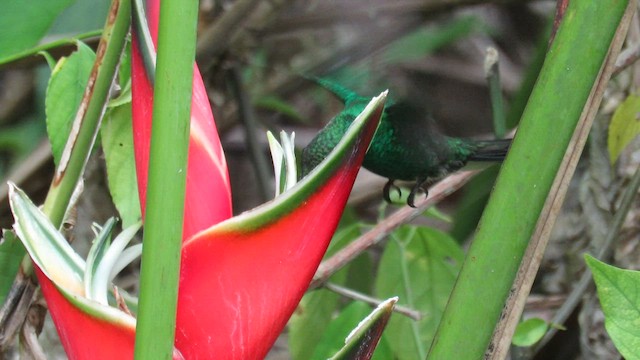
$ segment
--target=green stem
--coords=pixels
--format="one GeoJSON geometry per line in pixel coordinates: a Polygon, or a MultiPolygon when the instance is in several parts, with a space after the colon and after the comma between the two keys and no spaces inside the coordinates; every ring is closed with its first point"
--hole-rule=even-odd
{"type": "Polygon", "coordinates": [[[174,340],[182,229],[185,191],[193,74],[195,52],[198,0],[163,0],[161,4],[158,40],[157,65],[155,78],[152,134],[150,152],[144,238],[140,282],[139,312],[136,332],[135,359],[171,359],[174,340]]]}
{"type": "Polygon", "coordinates": [[[489,88],[492,110],[493,114],[494,132],[497,138],[504,138],[506,131],[506,117],[504,109],[503,96],[501,86],[499,67],[499,58],[498,51],[494,48],[487,48],[487,54],[485,60],[485,76],[487,80],[489,88]]]}
{"type": "MultiPolygon", "coordinates": [[[[428,355],[427,359],[480,359],[484,356],[510,290],[555,178],[585,105],[591,107],[599,101],[597,97],[590,99],[591,93],[627,5],[627,1],[619,0],[609,2],[571,1],[525,110],[518,132],[496,183],[494,192],[485,210],[474,241],[470,248],[428,355]],[[590,56],[577,58],[575,54],[586,54],[590,56]],[[473,326],[473,337],[469,333],[469,326],[473,326]],[[597,22],[599,30],[592,28],[597,22]]],[[[565,175],[569,177],[573,170],[566,170],[565,175]]]]}
{"type": "Polygon", "coordinates": [[[63,152],[62,158],[55,174],[44,204],[44,212],[57,228],[61,225],[72,195],[76,188],[94,144],[115,76],[117,67],[123,51],[130,25],[130,0],[113,0],[97,51],[95,63],[86,89],[63,152]]]}

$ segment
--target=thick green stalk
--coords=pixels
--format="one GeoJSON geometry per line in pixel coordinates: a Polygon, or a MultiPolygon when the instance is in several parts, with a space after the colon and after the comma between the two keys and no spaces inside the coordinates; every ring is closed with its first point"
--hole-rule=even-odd
{"type": "Polygon", "coordinates": [[[96,61],[92,70],[89,81],[75,119],[60,162],[45,201],[43,210],[57,228],[61,225],[72,195],[82,174],[95,140],[115,76],[130,26],[130,13],[131,9],[130,0],[113,0],[97,51],[96,61]]]}
{"type": "Polygon", "coordinates": [[[150,150],[145,225],[141,271],[139,309],[136,333],[135,359],[171,359],[174,340],[182,229],[185,192],[193,72],[195,52],[198,0],[162,0],[160,10],[157,61],[155,78],[152,135],[150,150]]]}
{"type": "Polygon", "coordinates": [[[590,101],[590,95],[628,1],[624,0],[600,1],[572,0],[569,5],[523,115],[517,135],[497,180],[494,192],[485,210],[474,241],[469,251],[429,352],[428,359],[478,359],[483,358],[519,267],[559,168],[586,103],[590,101]],[[593,24],[598,24],[596,32],[593,24]]]}

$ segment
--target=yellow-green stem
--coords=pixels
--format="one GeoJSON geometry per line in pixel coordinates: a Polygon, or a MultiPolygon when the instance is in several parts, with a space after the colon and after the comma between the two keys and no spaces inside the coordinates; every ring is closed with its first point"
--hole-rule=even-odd
{"type": "Polygon", "coordinates": [[[115,76],[117,67],[121,57],[130,25],[130,13],[131,9],[130,0],[113,0],[97,51],[95,63],[79,109],[63,152],[62,159],[56,171],[50,188],[45,201],[43,211],[47,214],[54,225],[59,228],[63,220],[73,193],[83,172],[86,163],[93,147],[115,76]]]}

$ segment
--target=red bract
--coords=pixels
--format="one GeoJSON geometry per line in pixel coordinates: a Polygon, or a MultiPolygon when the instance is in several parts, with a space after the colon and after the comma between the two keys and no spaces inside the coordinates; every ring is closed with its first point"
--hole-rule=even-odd
{"type": "MultiPolygon", "coordinates": [[[[77,295],[67,294],[63,295],[58,287],[41,271],[39,267],[35,266],[37,277],[62,344],[69,359],[90,360],[134,359],[135,329],[135,319],[131,318],[129,322],[116,322],[108,318],[101,318],[100,312],[95,311],[95,304],[88,304],[77,295]]],[[[173,360],[180,360],[184,359],[183,355],[174,348],[173,360]]],[[[109,309],[113,311],[120,311],[115,309],[109,309]]]]}
{"type": "Polygon", "coordinates": [[[70,302],[41,270],[36,265],[36,274],[48,307],[59,334],[61,342],[69,359],[93,359],[97,360],[124,359],[133,359],[133,355],[135,335],[135,320],[131,319],[129,324],[106,321],[81,310],[77,305],[70,302]]]}
{"type": "MultiPolygon", "coordinates": [[[[188,238],[199,231],[230,217],[232,213],[230,189],[225,157],[221,146],[205,88],[198,68],[194,64],[193,92],[191,114],[191,124],[186,182],[185,211],[183,230],[183,240],[188,238]]],[[[132,102],[134,143],[140,200],[143,214],[145,206],[153,104],[153,87],[147,73],[135,34],[132,49],[132,102]]],[[[150,32],[154,42],[157,38],[157,22],[159,10],[159,1],[149,1],[149,18],[150,32]]]]}
{"type": "Polygon", "coordinates": [[[336,150],[343,153],[333,157],[325,168],[334,167],[329,179],[316,173],[274,201],[198,234],[183,244],[176,336],[176,346],[189,360],[209,353],[208,358],[225,359],[259,359],[264,357],[283,328],[306,290],[323,256],[337,226],[368,144],[376,129],[382,107],[380,102],[372,113],[357,142],[336,150]]]}

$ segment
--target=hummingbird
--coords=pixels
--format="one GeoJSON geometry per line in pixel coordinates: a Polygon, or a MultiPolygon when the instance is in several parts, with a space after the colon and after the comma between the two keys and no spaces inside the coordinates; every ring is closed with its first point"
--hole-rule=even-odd
{"type": "MultiPolygon", "coordinates": [[[[416,194],[423,192],[428,196],[428,186],[433,182],[464,167],[469,161],[488,162],[495,162],[503,160],[511,143],[511,139],[487,140],[476,140],[445,136],[436,129],[433,119],[425,116],[424,112],[406,102],[396,102],[388,100],[382,115],[381,121],[363,161],[363,167],[376,174],[389,179],[383,189],[383,198],[390,203],[390,191],[395,188],[399,193],[399,188],[393,184],[397,180],[415,182],[407,199],[408,206],[415,207],[416,194]]],[[[353,121],[364,109],[370,100],[339,84],[326,78],[308,78],[332,93],[344,103],[344,109],[329,122],[302,151],[302,176],[306,175],[322,161],[339,142],[353,121]]]]}

